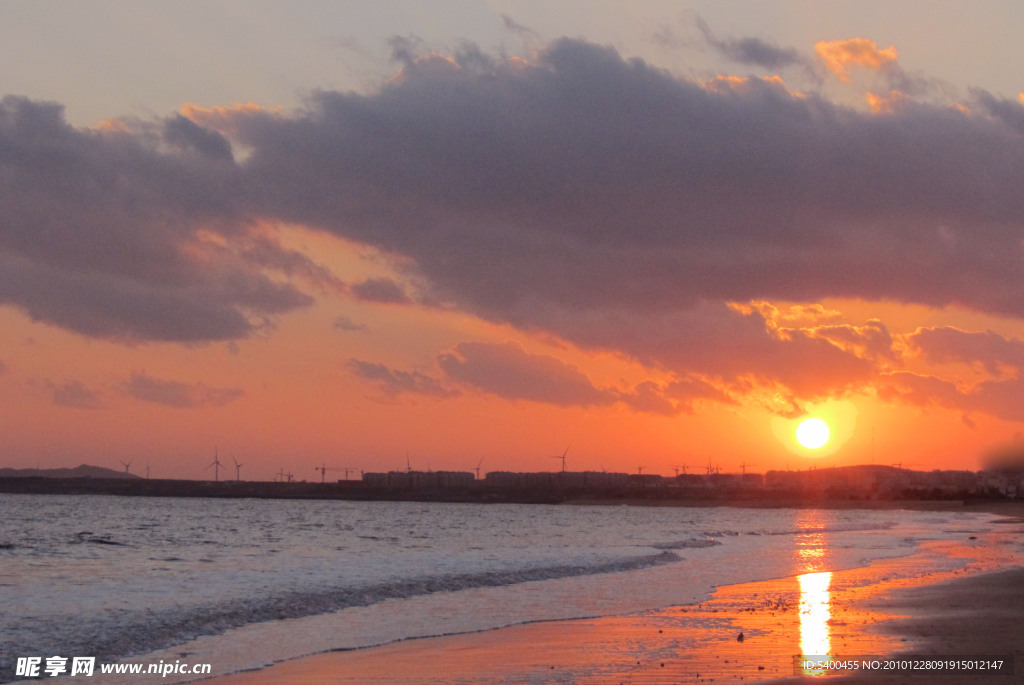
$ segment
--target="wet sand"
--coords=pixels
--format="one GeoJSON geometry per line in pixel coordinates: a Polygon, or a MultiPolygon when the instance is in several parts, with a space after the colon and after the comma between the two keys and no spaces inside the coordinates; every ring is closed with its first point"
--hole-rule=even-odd
{"type": "MultiPolygon", "coordinates": [[[[922,575],[915,565],[930,566],[919,557],[883,560],[863,568],[722,587],[706,602],[627,616],[528,624],[470,634],[410,640],[374,648],[322,654],[277,664],[265,669],[209,679],[205,685],[293,685],[374,683],[404,685],[424,683],[580,683],[600,685],[619,683],[814,682],[821,677],[794,675],[794,657],[799,654],[890,655],[901,653],[952,655],[1013,653],[1023,670],[1024,606],[1018,599],[1024,589],[1024,567],[987,574],[1015,560],[1007,544],[1000,548],[989,541],[935,544],[930,551],[968,560],[966,569],[922,575]]],[[[938,676],[872,674],[869,678],[828,675],[828,681],[840,683],[925,683],[938,676]]],[[[954,675],[948,682],[1015,682],[1014,677],[987,675],[974,679],[954,675]]]]}

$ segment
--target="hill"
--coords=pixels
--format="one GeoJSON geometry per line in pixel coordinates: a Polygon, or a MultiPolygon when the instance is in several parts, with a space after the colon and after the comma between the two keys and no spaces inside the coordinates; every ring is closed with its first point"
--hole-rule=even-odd
{"type": "Polygon", "coordinates": [[[137,479],[141,476],[111,469],[83,464],[74,468],[42,469],[24,469],[0,468],[0,478],[23,477],[68,478],[97,478],[110,479],[114,478],[137,479]]]}

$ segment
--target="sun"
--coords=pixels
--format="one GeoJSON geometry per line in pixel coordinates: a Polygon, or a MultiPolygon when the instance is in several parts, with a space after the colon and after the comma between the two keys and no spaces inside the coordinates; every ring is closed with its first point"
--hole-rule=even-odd
{"type": "Polygon", "coordinates": [[[797,441],[804,447],[808,449],[817,449],[822,447],[829,441],[830,435],[830,430],[827,423],[819,418],[809,418],[802,421],[798,426],[795,433],[797,441]]]}

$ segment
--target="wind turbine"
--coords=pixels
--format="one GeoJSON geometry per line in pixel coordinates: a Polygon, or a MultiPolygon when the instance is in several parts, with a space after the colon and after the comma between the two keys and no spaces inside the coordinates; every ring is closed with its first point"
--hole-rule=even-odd
{"type": "Polygon", "coordinates": [[[476,468],[475,469],[476,475],[476,479],[480,481],[480,468],[482,464],[483,458],[481,458],[476,468]]]}
{"type": "Polygon", "coordinates": [[[244,464],[238,462],[236,458],[233,455],[232,458],[236,468],[236,482],[240,481],[240,469],[244,464]]]}
{"type": "Polygon", "coordinates": [[[132,463],[131,459],[127,462],[123,461],[120,462],[124,465],[126,474],[130,472],[130,466],[132,463]]]}
{"type": "Polygon", "coordinates": [[[218,455],[216,446],[215,449],[215,458],[213,462],[205,468],[208,469],[211,467],[215,467],[215,482],[219,480],[219,469],[221,465],[218,455]]]}
{"type": "Polygon", "coordinates": [[[566,473],[566,458],[569,447],[567,446],[565,450],[562,455],[553,455],[549,458],[559,459],[561,460],[562,470],[561,468],[562,473],[566,473]]]}

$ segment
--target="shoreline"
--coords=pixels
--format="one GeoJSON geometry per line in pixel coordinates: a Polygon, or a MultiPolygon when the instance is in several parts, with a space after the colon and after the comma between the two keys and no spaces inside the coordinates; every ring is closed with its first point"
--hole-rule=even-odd
{"type": "Polygon", "coordinates": [[[659,491],[644,493],[626,490],[612,494],[552,489],[498,491],[482,488],[423,491],[366,488],[360,481],[341,481],[334,483],[231,481],[189,481],[154,479],[56,478],[34,477],[0,477],[0,494],[37,496],[58,495],[169,498],[287,500],[328,500],[350,502],[411,502],[457,504],[510,504],[576,506],[620,506],[702,508],[725,507],[767,509],[841,509],[989,512],[1014,511],[1024,517],[1024,501],[999,497],[978,496],[969,498],[861,497],[840,497],[823,494],[786,491],[659,491]]]}
{"type": "MultiPolygon", "coordinates": [[[[560,682],[605,684],[620,683],[746,682],[799,683],[808,679],[793,675],[793,657],[827,635],[830,654],[865,655],[925,654],[951,656],[1012,651],[1020,668],[1024,668],[1021,646],[1012,643],[1024,618],[1024,609],[1006,605],[1005,594],[1024,590],[1024,567],[1018,554],[991,544],[966,542],[932,545],[950,558],[966,558],[966,568],[920,574],[912,568],[923,554],[877,561],[865,567],[830,573],[807,573],[821,583],[828,576],[823,595],[796,576],[717,588],[708,601],[632,615],[521,624],[473,633],[412,639],[362,649],[317,654],[274,664],[262,669],[213,677],[200,681],[207,685],[250,685],[334,683],[371,683],[411,685],[415,683],[509,683],[560,682]],[[814,628],[807,617],[814,611],[814,592],[825,599],[828,616],[814,628]],[[988,611],[1002,610],[1000,621],[990,624],[988,611]]],[[[900,674],[889,676],[828,676],[843,684],[922,682],[919,676],[900,674]]],[[[1006,523],[1021,523],[1019,505],[1006,523]]],[[[1019,531],[1006,531],[1016,541],[1019,531]]]]}

